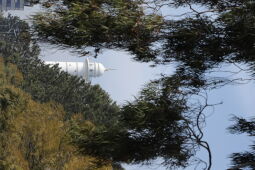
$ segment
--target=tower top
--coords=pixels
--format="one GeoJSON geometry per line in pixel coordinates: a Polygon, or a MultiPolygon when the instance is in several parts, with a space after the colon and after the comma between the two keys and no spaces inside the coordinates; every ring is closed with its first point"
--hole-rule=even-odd
{"type": "Polygon", "coordinates": [[[86,74],[85,77],[98,77],[103,75],[106,70],[107,72],[107,70],[104,66],[103,64],[96,62],[91,61],[87,58],[85,61],[84,65],[88,67],[85,67],[86,70],[85,73],[86,74]]]}

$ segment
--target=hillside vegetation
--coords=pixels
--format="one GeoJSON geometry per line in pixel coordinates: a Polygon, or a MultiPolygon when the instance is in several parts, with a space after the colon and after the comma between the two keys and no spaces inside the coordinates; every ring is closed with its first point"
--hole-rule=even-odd
{"type": "MultiPolygon", "coordinates": [[[[232,1],[218,0],[102,0],[48,0],[43,2],[39,0],[33,3],[39,3],[46,7],[43,12],[32,16],[32,28],[25,22],[16,17],[0,17],[0,54],[4,59],[1,90],[1,110],[2,146],[3,150],[0,159],[5,169],[19,169],[15,167],[26,167],[30,169],[47,169],[70,168],[79,169],[79,163],[84,163],[81,167],[86,169],[88,161],[93,159],[102,165],[112,164],[119,170],[121,163],[150,163],[154,160],[162,160],[161,164],[170,169],[184,168],[191,165],[196,169],[223,169],[213,167],[213,153],[209,144],[205,139],[207,134],[205,130],[209,110],[223,102],[209,103],[212,91],[230,85],[238,85],[253,82],[255,75],[255,2],[250,0],[236,0],[232,1]],[[135,61],[142,62],[151,62],[154,67],[161,65],[170,66],[174,65],[176,70],[171,74],[162,74],[159,79],[150,81],[133,100],[118,106],[99,85],[92,85],[77,77],[61,71],[57,66],[50,67],[44,64],[39,58],[40,49],[37,42],[46,42],[62,48],[71,47],[76,54],[97,56],[106,49],[123,50],[130,53],[135,61]],[[199,149],[203,149],[209,154],[206,161],[196,157],[199,149]],[[176,9],[184,12],[179,15],[163,15],[167,9],[174,14],[176,9]],[[250,76],[244,77],[245,73],[250,76]]],[[[255,169],[255,148],[253,144],[249,151],[230,154],[231,162],[230,169],[255,169]]],[[[254,118],[249,120],[239,117],[234,117],[234,125],[229,128],[231,133],[245,133],[254,138],[255,126],[254,118]]]]}
{"type": "Polygon", "coordinates": [[[32,96],[17,87],[24,83],[23,75],[18,70],[16,66],[12,64],[5,64],[3,58],[0,58],[0,137],[0,169],[9,170],[42,170],[46,169],[59,170],[76,170],[91,169],[110,170],[111,166],[105,166],[97,169],[96,159],[88,156],[82,156],[77,153],[77,149],[69,143],[68,129],[71,124],[64,120],[65,112],[62,106],[54,102],[39,103],[32,99],[32,96]]]}
{"type": "MultiPolygon", "coordinates": [[[[175,82],[172,86],[166,83],[154,82],[147,85],[133,102],[128,102],[120,108],[99,85],[92,85],[77,77],[59,70],[58,66],[50,67],[44,64],[38,57],[40,50],[36,42],[30,33],[30,29],[27,23],[18,19],[17,17],[8,16],[7,18],[0,18],[0,24],[5,26],[0,29],[4,33],[0,37],[0,53],[7,65],[15,65],[23,76],[23,82],[15,85],[18,88],[29,94],[33,101],[41,104],[50,103],[56,103],[63,106],[62,123],[67,124],[64,129],[63,135],[69,139],[68,142],[73,145],[77,152],[85,157],[89,155],[97,160],[95,165],[101,166],[111,164],[114,168],[118,170],[122,169],[120,163],[140,163],[149,162],[158,158],[162,158],[164,164],[170,168],[185,167],[189,159],[194,154],[198,147],[194,139],[190,136],[195,135],[190,126],[191,116],[187,117],[190,110],[187,104],[187,94],[180,91],[180,86],[185,86],[185,82],[180,81],[178,76],[167,80],[175,82]]],[[[35,144],[48,145],[43,140],[38,140],[35,144]]],[[[47,137],[51,137],[52,129],[47,133],[42,133],[47,137]]],[[[61,156],[70,153],[70,151],[64,150],[61,156]]],[[[28,162],[33,164],[35,160],[28,160],[28,162]]],[[[59,164],[53,161],[52,165],[56,166],[59,164]]],[[[59,136],[53,133],[52,138],[59,136]]],[[[59,127],[56,123],[52,128],[59,127]]],[[[54,112],[53,117],[59,115],[54,112]]],[[[48,115],[45,113],[40,118],[48,115]]],[[[74,165],[69,165],[77,170],[74,165]]],[[[39,119],[38,123],[44,122],[39,119]]],[[[30,136],[36,137],[35,133],[30,136]]],[[[52,143],[48,146],[54,146],[52,143]]],[[[53,156],[55,160],[58,157],[53,156]]],[[[37,124],[37,120],[33,122],[37,124]]]]}

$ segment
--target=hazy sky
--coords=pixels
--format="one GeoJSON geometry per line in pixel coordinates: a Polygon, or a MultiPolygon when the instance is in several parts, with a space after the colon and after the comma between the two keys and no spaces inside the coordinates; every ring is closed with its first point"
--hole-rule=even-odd
{"type": "MultiPolygon", "coordinates": [[[[240,86],[227,86],[210,93],[209,98],[211,103],[217,103],[223,100],[223,104],[215,107],[213,114],[207,118],[207,124],[205,130],[205,139],[209,142],[213,156],[213,166],[212,170],[223,170],[229,167],[230,160],[226,158],[232,153],[246,150],[251,143],[251,139],[244,135],[232,135],[228,133],[226,129],[232,122],[229,121],[231,114],[240,115],[246,117],[250,117],[254,115],[255,105],[253,104],[255,100],[255,92],[254,83],[240,86]]],[[[119,51],[105,50],[97,59],[93,59],[94,61],[103,63],[107,67],[117,69],[117,70],[106,72],[102,77],[91,80],[93,84],[100,84],[103,89],[105,89],[118,104],[123,104],[125,101],[130,100],[135,96],[145,83],[152,79],[158,78],[160,73],[169,73],[173,70],[173,66],[163,66],[155,68],[152,68],[147,64],[135,62],[131,60],[132,57],[127,52],[119,51]]],[[[42,51],[41,58],[49,60],[57,60],[68,61],[72,60],[77,61],[81,61],[85,59],[76,57],[76,54],[71,53],[67,50],[59,50],[55,48],[50,48],[44,44],[42,47],[42,51]]],[[[124,166],[129,170],[143,170],[152,169],[163,170],[167,168],[157,165],[158,161],[156,161],[154,166],[124,166]]],[[[40,10],[39,6],[32,8],[25,7],[25,11],[13,11],[10,13],[26,18],[31,12],[40,10]]],[[[203,159],[207,161],[207,155],[202,151],[197,154],[203,159]]],[[[188,167],[187,170],[195,169],[193,167],[188,167]]]]}

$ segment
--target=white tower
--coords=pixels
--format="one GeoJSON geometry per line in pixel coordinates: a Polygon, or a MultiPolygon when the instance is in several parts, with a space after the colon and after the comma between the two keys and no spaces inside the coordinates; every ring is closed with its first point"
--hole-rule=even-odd
{"type": "Polygon", "coordinates": [[[58,64],[58,65],[61,69],[62,70],[68,72],[69,74],[78,76],[84,78],[85,80],[89,80],[92,77],[98,77],[102,75],[103,75],[104,72],[108,70],[100,63],[90,61],[88,58],[83,62],[68,62],[50,61],[45,61],[45,64],[53,65],[58,64]]]}

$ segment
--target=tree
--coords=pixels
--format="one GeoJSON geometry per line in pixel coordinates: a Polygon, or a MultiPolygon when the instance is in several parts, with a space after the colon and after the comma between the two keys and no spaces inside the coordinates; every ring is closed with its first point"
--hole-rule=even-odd
{"type": "MultiPolygon", "coordinates": [[[[127,50],[135,54],[143,56],[148,55],[154,55],[149,52],[149,48],[154,41],[154,37],[158,28],[162,23],[161,17],[158,15],[146,15],[142,7],[142,1],[130,0],[132,1],[122,0],[98,0],[88,1],[73,0],[71,1],[63,1],[63,4],[54,10],[50,10],[46,13],[39,14],[34,17],[34,27],[41,40],[45,40],[52,43],[66,45],[80,49],[80,50],[88,47],[94,47],[96,54],[97,54],[101,48],[120,49],[127,50]]],[[[83,53],[87,51],[82,50],[83,53]]]]}
{"type": "Polygon", "coordinates": [[[43,14],[35,16],[34,20],[35,28],[38,33],[39,37],[46,38],[48,41],[81,48],[90,46],[100,48],[121,48],[132,53],[136,60],[145,62],[152,61],[156,63],[167,64],[172,62],[176,62],[179,68],[184,68],[188,70],[192,70],[198,74],[202,74],[206,71],[216,68],[223,63],[245,63],[250,64],[254,63],[254,39],[253,34],[254,30],[253,26],[254,20],[254,3],[248,0],[242,1],[237,0],[229,2],[219,0],[215,1],[191,0],[184,1],[180,0],[172,1],[163,0],[139,1],[77,1],[72,1],[64,2],[67,8],[63,7],[49,12],[47,16],[43,14]],[[155,14],[164,6],[175,8],[188,6],[190,10],[183,14],[178,18],[173,19],[155,14]],[[202,5],[206,10],[196,10],[192,5],[202,5]],[[122,10],[112,17],[113,11],[120,9],[122,10]],[[141,7],[146,10],[156,10],[150,13],[142,11],[141,7]],[[83,40],[72,40],[78,37],[83,40]],[[116,32],[116,27],[121,29],[116,32]],[[124,13],[130,13],[130,15],[124,15],[124,13]],[[106,22],[106,18],[111,21],[106,22]],[[121,20],[124,22],[114,22],[121,20]],[[67,36],[62,37],[63,33],[67,36]],[[126,29],[122,28],[128,28],[131,32],[126,29]],[[134,8],[127,8],[131,6],[134,8]]]}
{"type": "Polygon", "coordinates": [[[65,114],[62,106],[53,102],[41,103],[33,101],[30,95],[26,93],[21,89],[16,87],[23,82],[23,77],[14,64],[4,64],[3,58],[0,58],[0,126],[0,169],[9,170],[32,170],[55,169],[60,170],[85,169],[83,168],[89,169],[106,170],[110,168],[110,163],[103,167],[98,168],[94,162],[97,161],[95,158],[77,154],[77,148],[70,144],[70,138],[67,132],[70,124],[63,119],[65,114]]]}
{"type": "Polygon", "coordinates": [[[144,87],[140,94],[133,102],[129,102],[121,108],[119,121],[111,128],[103,126],[94,126],[93,124],[80,121],[73,121],[70,132],[72,138],[72,142],[80,149],[81,153],[91,155],[103,159],[110,158],[113,162],[138,163],[150,162],[155,159],[162,158],[162,164],[171,169],[179,167],[185,167],[190,165],[190,160],[194,161],[199,164],[203,162],[194,158],[195,153],[199,148],[203,148],[207,150],[209,155],[209,159],[205,169],[210,169],[212,164],[211,152],[208,143],[203,140],[202,124],[205,120],[204,113],[206,108],[213,106],[207,103],[207,97],[204,104],[200,103],[190,102],[188,98],[200,96],[201,93],[187,86],[190,82],[186,82],[185,77],[174,76],[172,77],[166,77],[159,80],[153,81],[144,87]]]}
{"type": "MultiPolygon", "coordinates": [[[[88,120],[92,121],[95,125],[99,124],[107,127],[111,126],[117,121],[119,116],[118,113],[119,109],[115,102],[112,101],[107,93],[102,90],[98,85],[93,86],[80,78],[73,76],[61,71],[57,66],[51,67],[47,66],[38,58],[39,50],[37,45],[31,37],[27,23],[24,22],[15,17],[8,16],[7,18],[1,18],[0,22],[3,26],[0,32],[4,35],[0,37],[0,41],[2,44],[0,53],[5,59],[1,60],[1,64],[5,63],[9,65],[16,64],[15,70],[9,70],[7,76],[13,84],[31,95],[33,100],[40,103],[46,103],[54,101],[63,105],[65,111],[63,116],[66,124],[73,115],[80,115],[83,121],[88,120]],[[11,75],[18,70],[22,73],[19,73],[22,80],[13,79],[11,75]]],[[[70,164],[66,164],[67,169],[78,168],[81,166],[87,166],[89,161],[87,155],[84,156],[75,156],[70,159],[70,164]],[[82,160],[85,163],[81,163],[82,160]]],[[[121,167],[116,163],[112,163],[107,160],[107,165],[112,164],[117,167],[121,167]]],[[[37,121],[44,121],[44,117],[42,115],[42,119],[37,121]]],[[[75,151],[77,149],[75,148],[67,152],[75,151]]],[[[34,141],[35,145],[37,145],[39,141],[34,141]]],[[[28,160],[29,163],[35,160],[28,160]]],[[[5,82],[5,78],[0,80],[5,82]]],[[[95,161],[92,157],[90,161],[95,161]]],[[[35,129],[38,127],[30,127],[35,129]]],[[[93,164],[91,165],[95,166],[98,164],[93,164]]],[[[32,136],[37,134],[33,133],[32,136]]],[[[45,137],[49,137],[46,134],[45,137]]],[[[11,144],[14,141],[10,141],[11,144]]]]}
{"type": "Polygon", "coordinates": [[[38,57],[39,51],[39,47],[33,40],[29,31],[28,24],[15,17],[8,16],[10,17],[0,19],[0,25],[3,26],[1,31],[4,36],[0,37],[1,48],[0,55],[4,57],[6,62],[16,64],[23,75],[24,81],[19,87],[30,94],[35,101],[45,102],[54,101],[63,105],[66,112],[66,119],[70,118],[72,114],[82,113],[84,115],[84,119],[91,120],[95,123],[106,124],[111,125],[117,118],[118,106],[110,98],[108,94],[97,85],[94,86],[75,76],[72,76],[60,70],[57,66],[51,67],[45,65],[38,57]]]}
{"type": "MultiPolygon", "coordinates": [[[[244,152],[240,153],[233,153],[230,157],[232,161],[232,167],[228,169],[231,170],[235,170],[250,169],[254,170],[255,168],[255,144],[251,145],[251,150],[249,151],[244,152]]],[[[229,126],[229,131],[232,133],[238,134],[245,133],[252,137],[254,137],[255,135],[255,122],[254,118],[249,120],[247,120],[243,118],[238,117],[234,117],[233,119],[235,122],[235,124],[230,127],[229,126]]],[[[253,142],[254,144],[254,141],[253,142]]]]}
{"type": "Polygon", "coordinates": [[[32,39],[32,37],[29,31],[29,27],[27,23],[21,20],[17,17],[14,17],[9,15],[6,18],[1,15],[0,16],[0,35],[1,33],[0,40],[0,56],[8,58],[9,57],[17,57],[17,56],[21,58],[34,58],[39,55],[40,50],[34,39],[32,39]]]}
{"type": "MultiPolygon", "coordinates": [[[[79,48],[89,46],[96,47],[96,52],[101,48],[121,48],[130,52],[137,61],[147,62],[151,61],[156,64],[163,64],[176,63],[176,71],[174,75],[187,78],[183,80],[192,90],[199,92],[202,88],[214,88],[230,82],[235,82],[235,80],[209,78],[210,73],[223,66],[223,64],[231,64],[237,67],[241,71],[247,71],[254,73],[254,53],[255,43],[254,16],[255,2],[248,0],[236,0],[232,1],[214,0],[204,1],[206,0],[177,0],[173,1],[163,0],[150,0],[148,1],[140,1],[135,8],[143,7],[147,10],[152,10],[152,13],[141,12],[144,19],[145,17],[160,18],[155,22],[144,20],[144,22],[139,22],[142,28],[136,27],[138,22],[130,22],[132,27],[146,33],[146,35],[140,34],[135,34],[136,36],[127,37],[125,30],[110,32],[111,36],[115,35],[117,37],[122,36],[125,43],[120,46],[115,46],[107,45],[115,41],[118,45],[120,39],[111,38],[110,43],[107,38],[95,40],[88,38],[83,41],[70,41],[73,34],[66,34],[67,39],[61,39],[59,35],[55,34],[57,31],[62,32],[70,28],[74,30],[91,30],[90,26],[85,24],[83,25],[76,24],[77,20],[86,23],[91,20],[83,19],[82,15],[72,15],[84,10],[80,10],[81,6],[79,1],[72,1],[71,5],[67,3],[62,13],[62,8],[48,12],[52,15],[51,16],[39,15],[35,17],[35,29],[41,37],[55,43],[55,42],[79,48]],[[174,19],[168,16],[159,16],[156,12],[163,7],[175,8],[184,7],[188,7],[189,11],[178,16],[174,19]],[[238,64],[246,64],[248,69],[241,68],[238,64]],[[153,29],[146,30],[146,25],[153,25],[153,29]],[[194,5],[199,5],[203,8],[197,9],[194,5]],[[73,22],[64,22],[66,21],[75,21],[73,22]]],[[[93,5],[87,7],[94,12],[87,18],[93,18],[95,13],[110,9],[102,5],[105,3],[99,4],[95,3],[97,8],[95,10],[93,5]]],[[[83,37],[85,35],[91,35],[88,37],[96,37],[101,31],[91,31],[87,34],[77,31],[77,36],[83,37]]],[[[106,26],[110,30],[115,30],[116,26],[110,24],[106,26]]],[[[86,4],[97,2],[95,1],[83,1],[87,9],[86,4]]],[[[168,81],[169,86],[176,82],[168,81]]],[[[131,1],[130,4],[132,4],[139,1],[131,1]]],[[[98,22],[101,26],[106,24],[98,22]]],[[[135,114],[135,109],[131,111],[135,114]]],[[[128,23],[123,24],[130,26],[128,23]]],[[[169,75],[170,81],[172,76],[169,75]]],[[[119,26],[123,26],[122,22],[119,26]]],[[[131,35],[133,33],[127,32],[131,35]]]]}

